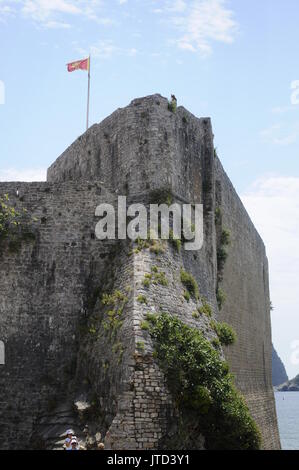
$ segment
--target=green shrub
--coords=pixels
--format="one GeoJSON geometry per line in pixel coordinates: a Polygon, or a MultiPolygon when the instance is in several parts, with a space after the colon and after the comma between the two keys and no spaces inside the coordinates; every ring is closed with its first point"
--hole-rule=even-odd
{"type": "Polygon", "coordinates": [[[211,325],[212,327],[215,331],[218,337],[221,344],[227,346],[232,344],[235,343],[236,339],[236,334],[233,328],[229,325],[225,323],[221,323],[213,322],[211,325]]]}
{"type": "Polygon", "coordinates": [[[169,389],[178,408],[180,415],[178,432],[181,448],[188,448],[195,433],[202,433],[205,437],[206,449],[251,450],[259,449],[261,444],[261,436],[256,424],[252,418],[244,400],[235,387],[233,377],[229,372],[227,363],[223,361],[218,351],[204,338],[202,333],[196,328],[189,327],[177,318],[163,313],[151,324],[150,333],[154,341],[155,355],[160,367],[165,373],[169,389]]]}
{"type": "Polygon", "coordinates": [[[159,284],[165,286],[169,285],[168,284],[168,280],[167,279],[164,271],[159,271],[158,267],[153,265],[151,269],[152,273],[150,274],[145,274],[145,278],[143,282],[143,284],[147,287],[149,286],[151,282],[156,285],[159,284]]]}
{"type": "Polygon", "coordinates": [[[217,251],[217,258],[218,264],[220,264],[224,266],[225,261],[226,262],[228,255],[228,254],[223,246],[220,246],[217,251]]]}
{"type": "Polygon", "coordinates": [[[159,284],[165,286],[169,285],[168,284],[168,281],[166,277],[165,272],[161,272],[163,271],[154,274],[153,284],[159,284]]]}
{"type": "Polygon", "coordinates": [[[150,279],[146,278],[142,281],[143,286],[147,288],[150,287],[151,282],[150,279]]]}
{"type": "Polygon", "coordinates": [[[150,285],[152,281],[152,276],[153,278],[152,274],[148,273],[147,272],[144,276],[144,278],[142,282],[144,286],[148,288],[150,285]]]}
{"type": "Polygon", "coordinates": [[[141,351],[144,351],[145,347],[144,342],[140,341],[139,340],[136,344],[137,349],[141,351]]]}
{"type": "Polygon", "coordinates": [[[193,311],[192,313],[192,317],[195,319],[198,319],[200,315],[199,314],[197,311],[193,311]]]}
{"type": "Polygon", "coordinates": [[[0,197],[0,242],[1,242],[8,238],[8,250],[12,253],[17,253],[21,248],[23,241],[28,243],[34,241],[36,237],[32,230],[31,225],[32,221],[37,221],[37,219],[30,217],[27,210],[25,209],[16,210],[11,204],[8,195],[5,194],[0,197]]]}
{"type": "Polygon", "coordinates": [[[175,113],[177,108],[177,105],[175,101],[170,101],[172,102],[168,102],[168,110],[172,112],[173,113],[175,113]]]}
{"type": "Polygon", "coordinates": [[[143,304],[147,304],[147,300],[145,296],[141,294],[139,294],[137,298],[137,300],[138,302],[143,304]]]}
{"type": "Polygon", "coordinates": [[[108,316],[106,320],[103,321],[103,327],[106,332],[109,332],[109,335],[110,339],[114,339],[118,330],[120,329],[123,324],[123,319],[122,321],[119,317],[119,312],[115,312],[114,310],[108,312],[108,316]]]}
{"type": "Polygon", "coordinates": [[[228,254],[226,250],[223,246],[220,246],[217,251],[217,263],[218,271],[221,272],[223,271],[226,260],[227,260],[228,254]]]}
{"type": "Polygon", "coordinates": [[[214,347],[218,350],[220,350],[221,346],[221,344],[219,338],[213,338],[213,340],[211,342],[214,347]]]}
{"type": "Polygon", "coordinates": [[[111,294],[104,293],[102,297],[102,304],[105,305],[116,305],[120,302],[122,302],[124,304],[128,301],[128,297],[120,291],[118,290],[116,290],[111,294]]]}
{"type": "Polygon", "coordinates": [[[133,251],[133,253],[138,253],[142,251],[142,250],[150,247],[150,242],[148,238],[147,239],[143,239],[139,237],[138,236],[134,243],[138,245],[137,246],[133,251]]]}
{"type": "Polygon", "coordinates": [[[221,235],[221,245],[226,246],[230,245],[231,241],[231,235],[229,230],[225,229],[223,229],[221,235]]]}
{"type": "Polygon", "coordinates": [[[222,289],[218,287],[216,294],[217,301],[219,310],[221,310],[226,300],[226,295],[222,289]]]}
{"type": "Polygon", "coordinates": [[[228,254],[226,250],[226,248],[231,242],[231,238],[230,233],[228,230],[224,229],[221,233],[220,241],[220,245],[217,250],[217,257],[218,277],[219,281],[223,280],[222,279],[222,274],[226,260],[227,260],[228,254]]]}
{"type": "Polygon", "coordinates": [[[153,324],[157,321],[158,317],[158,315],[154,313],[147,313],[146,317],[147,321],[151,323],[152,324],[153,324]]]}
{"type": "Polygon", "coordinates": [[[165,251],[162,243],[161,240],[151,240],[150,252],[155,253],[157,255],[163,253],[165,251]]]}
{"type": "Polygon", "coordinates": [[[102,303],[104,306],[108,306],[111,308],[105,313],[103,323],[103,329],[109,333],[110,340],[114,339],[118,331],[123,324],[122,316],[124,308],[128,301],[128,298],[125,294],[118,290],[116,290],[110,294],[106,293],[102,294],[102,303]]]}
{"type": "Polygon", "coordinates": [[[92,335],[95,335],[97,333],[97,329],[93,326],[91,326],[88,331],[90,331],[88,332],[92,335]]]}
{"type": "Polygon", "coordinates": [[[189,273],[183,270],[181,270],[180,274],[180,278],[182,283],[190,294],[192,296],[196,299],[200,298],[199,297],[199,291],[197,283],[193,276],[189,273]]]}
{"type": "Polygon", "coordinates": [[[14,229],[20,225],[20,221],[21,213],[19,212],[13,207],[10,204],[9,198],[7,194],[3,195],[5,196],[0,197],[0,237],[4,237],[8,234],[11,229],[14,229]]]}
{"type": "Polygon", "coordinates": [[[183,296],[187,302],[189,302],[191,297],[189,292],[186,290],[184,290],[183,295],[183,296]]]}
{"type": "Polygon", "coordinates": [[[150,325],[148,321],[147,320],[143,320],[140,325],[141,329],[145,331],[149,330],[150,325]]]}
{"type": "Polygon", "coordinates": [[[202,306],[198,309],[200,313],[205,315],[209,317],[213,316],[212,315],[212,309],[210,305],[205,301],[204,301],[202,306]]]}

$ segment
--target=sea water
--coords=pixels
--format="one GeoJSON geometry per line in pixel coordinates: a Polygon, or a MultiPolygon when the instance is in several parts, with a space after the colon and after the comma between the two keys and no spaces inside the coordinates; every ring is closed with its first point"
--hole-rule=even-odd
{"type": "Polygon", "coordinates": [[[282,450],[299,450],[299,392],[275,392],[275,396],[277,415],[280,435],[282,450]]]}

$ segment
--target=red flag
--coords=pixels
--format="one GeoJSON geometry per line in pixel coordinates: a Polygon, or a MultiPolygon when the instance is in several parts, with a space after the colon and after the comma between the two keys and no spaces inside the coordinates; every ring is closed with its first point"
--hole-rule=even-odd
{"type": "Polygon", "coordinates": [[[89,58],[85,58],[87,59],[80,60],[67,64],[67,68],[68,72],[72,72],[78,70],[84,70],[89,71],[90,69],[90,60],[89,58]]]}

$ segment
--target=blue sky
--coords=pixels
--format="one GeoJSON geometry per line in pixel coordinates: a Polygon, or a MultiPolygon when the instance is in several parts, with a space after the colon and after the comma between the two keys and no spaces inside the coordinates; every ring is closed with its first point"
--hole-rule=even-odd
{"type": "Polygon", "coordinates": [[[299,226],[299,169],[298,156],[299,128],[299,104],[295,98],[291,103],[291,84],[299,79],[298,45],[299,41],[299,2],[295,0],[171,0],[0,0],[0,104],[5,86],[5,103],[0,105],[0,180],[38,180],[44,178],[45,170],[69,144],[84,131],[87,85],[87,72],[67,73],[65,63],[85,57],[90,53],[92,57],[91,110],[91,123],[98,122],[117,108],[127,105],[133,98],[158,92],[165,96],[175,93],[179,102],[196,115],[211,117],[219,156],[266,243],[271,269],[271,296],[275,309],[272,316],[274,342],[292,377],[299,372],[299,322],[296,290],[299,280],[298,230],[299,226]]]}

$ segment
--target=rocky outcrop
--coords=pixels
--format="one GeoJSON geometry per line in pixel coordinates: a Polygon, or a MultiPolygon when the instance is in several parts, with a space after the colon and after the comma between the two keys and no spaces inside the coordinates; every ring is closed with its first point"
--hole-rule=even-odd
{"type": "Polygon", "coordinates": [[[277,391],[286,392],[299,392],[299,375],[296,376],[296,377],[282,384],[278,387],[277,386],[277,391]]]}
{"type": "Polygon", "coordinates": [[[288,378],[285,367],[283,363],[277,353],[273,345],[272,346],[272,382],[273,386],[278,386],[288,381],[288,378]]]}

